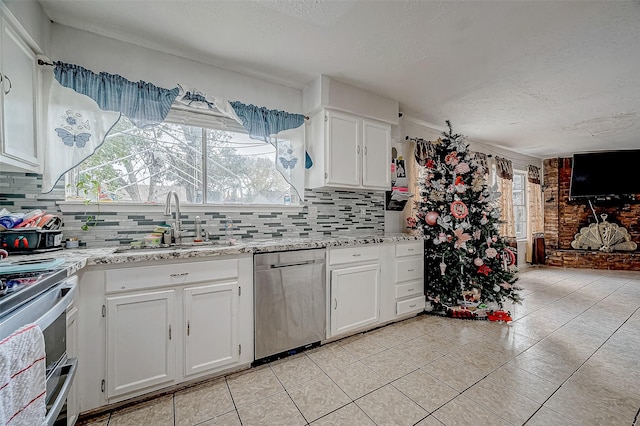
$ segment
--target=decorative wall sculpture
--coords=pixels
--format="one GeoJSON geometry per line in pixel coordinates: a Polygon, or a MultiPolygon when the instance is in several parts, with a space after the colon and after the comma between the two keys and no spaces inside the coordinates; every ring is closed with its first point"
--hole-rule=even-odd
{"type": "Polygon", "coordinates": [[[600,223],[594,223],[586,227],[582,228],[571,243],[571,247],[575,249],[597,250],[608,253],[615,251],[633,251],[637,249],[637,244],[631,241],[631,238],[626,228],[607,222],[607,214],[601,214],[602,220],[600,223]]]}

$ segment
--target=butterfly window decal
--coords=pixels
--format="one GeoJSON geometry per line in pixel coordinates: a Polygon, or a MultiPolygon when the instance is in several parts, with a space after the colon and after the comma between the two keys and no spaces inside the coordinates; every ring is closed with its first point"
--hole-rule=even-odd
{"type": "Polygon", "coordinates": [[[67,110],[65,115],[59,117],[62,121],[60,127],[54,129],[60,139],[61,139],[65,146],[71,147],[76,146],[79,148],[84,148],[92,135],[84,130],[90,130],[89,119],[82,123],[82,115],[71,110],[67,110]]]}
{"type": "Polygon", "coordinates": [[[278,158],[281,164],[284,169],[292,169],[296,166],[298,159],[292,147],[290,142],[282,141],[278,145],[278,158]]]}

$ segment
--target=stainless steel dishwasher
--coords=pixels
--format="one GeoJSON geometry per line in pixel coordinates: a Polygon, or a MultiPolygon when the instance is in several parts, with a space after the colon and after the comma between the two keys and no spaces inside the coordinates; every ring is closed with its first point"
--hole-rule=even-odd
{"type": "Polygon", "coordinates": [[[326,338],[326,294],[325,249],[314,249],[262,254],[255,254],[254,259],[255,335],[255,358],[256,360],[311,345],[326,338]]]}

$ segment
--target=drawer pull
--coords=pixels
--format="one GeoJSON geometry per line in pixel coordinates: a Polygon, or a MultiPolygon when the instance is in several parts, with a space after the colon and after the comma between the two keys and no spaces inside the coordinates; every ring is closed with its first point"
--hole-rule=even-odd
{"type": "Polygon", "coordinates": [[[414,271],[413,267],[412,269],[408,269],[408,272],[413,272],[414,271]]]}
{"type": "Polygon", "coordinates": [[[358,254],[354,254],[351,256],[356,257],[360,257],[361,255],[359,252],[358,254]]]}
{"type": "Polygon", "coordinates": [[[170,277],[174,278],[179,277],[181,277],[189,275],[189,273],[187,272],[183,273],[173,274],[170,274],[170,277]]]}
{"type": "Polygon", "coordinates": [[[412,289],[407,289],[407,293],[408,292],[414,291],[414,288],[410,288],[412,289]]]}
{"type": "Polygon", "coordinates": [[[413,308],[417,306],[417,304],[413,304],[408,306],[411,308],[413,308]]]}
{"type": "Polygon", "coordinates": [[[416,250],[412,248],[408,248],[410,249],[407,249],[407,251],[411,251],[409,252],[416,250]]]}

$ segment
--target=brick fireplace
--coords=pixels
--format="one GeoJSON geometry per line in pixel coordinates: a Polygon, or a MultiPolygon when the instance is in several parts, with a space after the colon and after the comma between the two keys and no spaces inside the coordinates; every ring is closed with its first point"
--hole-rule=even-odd
{"type": "MultiPolygon", "coordinates": [[[[569,191],[571,175],[571,158],[556,158],[544,160],[544,179],[545,189],[543,196],[545,223],[545,233],[546,265],[579,268],[634,270],[640,270],[640,251],[604,253],[597,251],[572,249],[570,245],[575,235],[583,227],[596,222],[593,213],[587,201],[569,201],[569,191]]],[[[594,207],[597,215],[604,213],[608,215],[608,221],[624,227],[628,230],[632,240],[640,245],[640,194],[636,194],[636,203],[612,203],[606,204],[594,202],[594,207]]]]}

